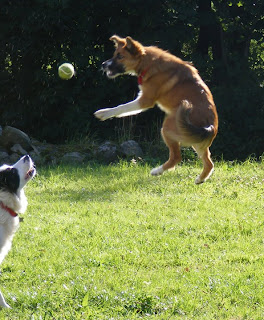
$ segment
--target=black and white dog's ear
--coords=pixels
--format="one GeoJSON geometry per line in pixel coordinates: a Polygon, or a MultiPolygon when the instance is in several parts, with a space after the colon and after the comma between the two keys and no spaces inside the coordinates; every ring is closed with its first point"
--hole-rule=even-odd
{"type": "Polygon", "coordinates": [[[5,170],[1,171],[0,172],[0,189],[13,193],[16,193],[19,187],[20,182],[20,178],[17,169],[13,168],[6,168],[5,170]]]}
{"type": "Polygon", "coordinates": [[[6,177],[5,170],[1,171],[0,172],[0,190],[1,188],[2,187],[6,184],[6,177]]]}

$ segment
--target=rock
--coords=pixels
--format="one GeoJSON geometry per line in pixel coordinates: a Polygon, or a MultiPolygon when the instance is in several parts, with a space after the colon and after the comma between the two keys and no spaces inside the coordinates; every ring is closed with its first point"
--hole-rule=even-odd
{"type": "Polygon", "coordinates": [[[21,155],[26,155],[29,153],[25,150],[24,150],[20,144],[15,144],[14,146],[10,148],[10,151],[14,152],[12,153],[17,153],[21,155]]]}
{"type": "Polygon", "coordinates": [[[130,157],[141,157],[143,156],[143,152],[141,148],[138,143],[133,140],[129,140],[124,142],[119,146],[121,147],[121,151],[123,152],[125,156],[130,157]]]}
{"type": "Polygon", "coordinates": [[[66,153],[61,159],[62,162],[65,163],[82,163],[84,160],[85,156],[78,152],[72,152],[70,153],[66,153]]]}
{"type": "Polygon", "coordinates": [[[43,163],[48,164],[54,166],[54,165],[58,165],[58,161],[59,162],[57,157],[52,155],[50,155],[47,159],[47,157],[43,160],[42,161],[43,163]]]}
{"type": "Polygon", "coordinates": [[[0,147],[0,152],[7,152],[5,148],[1,146],[0,147]]]}
{"type": "Polygon", "coordinates": [[[30,139],[28,135],[19,129],[9,126],[2,128],[0,125],[0,165],[5,164],[13,164],[17,161],[24,155],[29,154],[33,160],[38,165],[56,165],[60,163],[81,164],[95,159],[108,164],[117,161],[119,158],[126,157],[135,159],[143,157],[143,152],[138,143],[133,140],[129,140],[124,142],[120,145],[107,141],[96,147],[95,144],[79,146],[79,144],[73,148],[81,151],[79,152],[70,152],[73,146],[55,145],[45,142],[41,142],[35,139],[30,139]]]}
{"type": "Polygon", "coordinates": [[[7,164],[11,163],[10,162],[9,156],[7,152],[3,151],[0,151],[0,165],[7,164]]]}
{"type": "Polygon", "coordinates": [[[10,162],[9,164],[13,164],[17,162],[21,157],[22,156],[17,153],[13,153],[9,156],[10,162]]]}
{"type": "Polygon", "coordinates": [[[37,148],[37,152],[36,153],[40,154],[45,156],[53,154],[51,155],[53,155],[57,153],[57,151],[58,151],[56,146],[52,144],[45,143],[41,144],[38,144],[36,148],[36,146],[34,146],[34,150],[35,152],[37,148]]]}
{"type": "Polygon", "coordinates": [[[115,161],[118,159],[118,154],[119,156],[117,145],[109,141],[106,141],[106,142],[100,145],[95,152],[95,157],[98,159],[108,163],[115,161]]]}
{"type": "Polygon", "coordinates": [[[2,130],[2,134],[0,137],[0,145],[7,149],[8,151],[12,148],[11,147],[17,144],[20,144],[22,148],[28,152],[34,149],[30,140],[30,139],[27,134],[16,128],[8,126],[7,126],[2,130]]]}

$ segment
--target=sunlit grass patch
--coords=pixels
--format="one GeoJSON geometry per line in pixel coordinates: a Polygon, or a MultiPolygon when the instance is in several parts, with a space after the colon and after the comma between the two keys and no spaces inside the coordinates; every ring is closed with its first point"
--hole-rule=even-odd
{"type": "Polygon", "coordinates": [[[264,225],[263,221],[264,203],[264,168],[261,162],[248,161],[242,164],[223,162],[217,163],[214,174],[208,182],[198,186],[193,183],[201,168],[200,163],[184,163],[173,172],[166,173],[160,177],[150,177],[150,166],[146,164],[121,162],[111,166],[90,165],[79,167],[64,166],[39,169],[39,174],[27,187],[29,206],[24,221],[14,239],[14,246],[2,265],[1,289],[13,309],[1,311],[3,319],[136,319],[144,318],[153,319],[263,319],[263,293],[264,225]]]}

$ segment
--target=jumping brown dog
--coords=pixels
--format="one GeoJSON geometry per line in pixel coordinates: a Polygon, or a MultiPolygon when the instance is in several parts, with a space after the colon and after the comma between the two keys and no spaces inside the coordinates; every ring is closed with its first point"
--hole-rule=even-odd
{"type": "Polygon", "coordinates": [[[138,97],[134,101],[112,108],[102,109],[95,112],[95,116],[101,120],[105,120],[114,117],[122,117],[137,114],[145,110],[154,107],[156,103],[160,109],[164,111],[166,115],[161,132],[164,140],[169,149],[169,160],[160,166],[151,170],[151,175],[161,175],[166,170],[174,168],[181,160],[180,146],[192,146],[202,160],[203,164],[203,172],[194,180],[198,184],[204,182],[212,174],[214,166],[210,157],[210,153],[209,149],[218,131],[218,116],[212,95],[209,89],[199,75],[195,67],[191,64],[182,60],[175,56],[156,47],[146,47],[129,37],[123,38],[115,35],[110,38],[114,43],[116,48],[113,58],[104,62],[102,66],[108,77],[113,78],[121,74],[128,74],[137,76],[140,90],[138,97]]]}

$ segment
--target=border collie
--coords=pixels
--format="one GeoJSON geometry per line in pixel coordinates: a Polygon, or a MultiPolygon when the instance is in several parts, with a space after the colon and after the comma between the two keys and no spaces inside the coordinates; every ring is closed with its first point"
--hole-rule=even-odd
{"type": "MultiPolygon", "coordinates": [[[[23,157],[16,163],[13,166],[5,165],[0,166],[0,262],[1,264],[11,247],[13,237],[19,226],[19,218],[18,213],[25,213],[27,206],[27,200],[23,189],[27,182],[31,180],[36,175],[36,170],[33,162],[29,155],[23,157]]],[[[0,290],[0,306],[2,307],[11,308],[6,302],[0,290]]]]}

